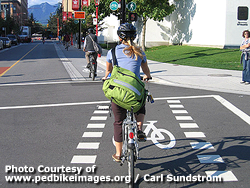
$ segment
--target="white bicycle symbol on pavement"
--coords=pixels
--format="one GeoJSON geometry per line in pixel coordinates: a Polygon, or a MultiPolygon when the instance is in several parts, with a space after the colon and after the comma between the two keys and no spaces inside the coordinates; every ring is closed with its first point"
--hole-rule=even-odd
{"type": "MultiPolygon", "coordinates": [[[[146,129],[144,131],[147,137],[147,140],[151,140],[155,145],[161,149],[170,149],[174,147],[176,143],[176,140],[173,134],[169,131],[165,129],[159,129],[153,124],[158,122],[156,121],[148,121],[147,120],[148,124],[144,124],[145,127],[146,125],[146,129]],[[158,142],[161,141],[162,141],[165,140],[169,142],[168,144],[164,144],[158,142]],[[169,139],[165,139],[164,135],[161,133],[164,133],[168,135],[169,139]],[[152,129],[152,131],[150,136],[149,138],[149,134],[152,129]]],[[[113,139],[113,143],[115,146],[114,141],[114,136],[113,139]]]]}

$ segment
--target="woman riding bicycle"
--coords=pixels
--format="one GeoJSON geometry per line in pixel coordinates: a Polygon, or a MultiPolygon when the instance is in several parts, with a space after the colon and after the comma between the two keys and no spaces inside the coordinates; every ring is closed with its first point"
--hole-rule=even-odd
{"type": "MultiPolygon", "coordinates": [[[[140,79],[140,66],[145,74],[142,80],[146,80],[151,78],[150,72],[145,54],[140,47],[136,46],[133,41],[136,37],[136,28],[132,24],[127,23],[120,25],[117,31],[121,44],[116,46],[115,51],[116,49],[116,57],[118,66],[129,70],[136,74],[140,79]]],[[[115,119],[114,126],[114,137],[116,149],[116,153],[111,157],[117,162],[121,162],[122,144],[122,125],[123,121],[126,117],[126,109],[123,108],[112,102],[111,104],[115,119]]],[[[137,121],[138,129],[138,138],[146,138],[146,137],[142,130],[143,123],[146,110],[144,105],[137,113],[136,111],[135,117],[137,121]]],[[[112,54],[110,49],[107,55],[106,70],[105,77],[102,79],[107,79],[108,75],[112,72],[113,67],[112,62],[112,54]]]]}

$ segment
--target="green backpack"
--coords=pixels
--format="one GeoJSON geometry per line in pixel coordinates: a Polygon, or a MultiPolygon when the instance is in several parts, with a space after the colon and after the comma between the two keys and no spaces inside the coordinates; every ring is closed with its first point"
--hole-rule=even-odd
{"type": "Polygon", "coordinates": [[[145,90],[145,84],[132,72],[126,69],[117,66],[117,61],[115,57],[115,48],[111,50],[113,58],[114,64],[111,76],[108,80],[105,81],[102,88],[106,97],[113,102],[119,106],[128,110],[131,110],[131,107],[133,107],[133,112],[137,112],[145,103],[146,98],[147,94],[147,90],[145,90]]]}

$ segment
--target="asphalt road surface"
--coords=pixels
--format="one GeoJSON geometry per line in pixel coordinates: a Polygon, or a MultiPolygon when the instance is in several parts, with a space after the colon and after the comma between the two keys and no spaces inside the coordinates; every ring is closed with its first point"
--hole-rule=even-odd
{"type": "MultiPolygon", "coordinates": [[[[87,76],[84,80],[73,81],[59,57],[56,48],[57,42],[46,41],[44,45],[39,41],[27,44],[23,44],[0,51],[0,143],[1,147],[0,168],[0,187],[67,187],[127,187],[127,165],[120,166],[112,160],[111,156],[116,151],[112,141],[114,116],[110,117],[107,108],[109,104],[102,91],[102,83],[99,78],[103,76],[103,69],[99,68],[97,81],[91,82],[87,76]]],[[[149,88],[155,99],[153,104],[147,103],[147,113],[144,124],[144,128],[147,133],[148,141],[140,144],[140,160],[137,160],[135,169],[136,179],[136,187],[150,188],[155,187],[197,187],[201,188],[220,187],[249,187],[250,153],[250,144],[249,95],[242,95],[185,88],[168,86],[150,83],[149,88]],[[163,134],[163,139],[159,139],[159,132],[163,134]],[[222,179],[212,179],[214,177],[222,179]]],[[[75,68],[85,70],[86,62],[83,52],[78,54],[82,64],[75,68]]],[[[71,49],[67,51],[61,48],[66,57],[72,56],[71,49]]],[[[83,72],[83,76],[88,74],[83,72]]]]}

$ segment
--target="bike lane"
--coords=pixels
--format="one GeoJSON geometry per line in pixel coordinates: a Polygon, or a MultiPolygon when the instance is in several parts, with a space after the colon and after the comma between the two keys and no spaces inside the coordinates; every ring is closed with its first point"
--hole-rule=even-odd
{"type": "MultiPolygon", "coordinates": [[[[155,98],[155,105],[148,105],[148,110],[144,125],[145,132],[148,134],[148,141],[144,143],[140,143],[140,160],[136,161],[135,175],[138,180],[137,183],[139,187],[161,187],[164,185],[179,187],[195,185],[197,187],[209,187],[214,186],[225,187],[238,185],[238,181],[246,181],[247,177],[242,175],[242,167],[238,164],[247,163],[242,154],[226,153],[232,149],[237,149],[237,147],[231,146],[231,142],[240,144],[241,140],[238,135],[238,139],[229,136],[231,132],[226,133],[224,129],[226,127],[218,128],[225,125],[225,115],[233,119],[237,118],[240,122],[240,126],[245,127],[246,122],[242,116],[236,114],[233,107],[238,108],[231,104],[229,108],[224,104],[222,96],[207,95],[205,96],[175,97],[155,98]],[[213,111],[214,108],[219,108],[224,117],[220,119],[213,111]],[[200,176],[204,177],[219,178],[212,181],[220,181],[211,183],[211,179],[203,179],[196,181],[200,176]],[[200,115],[199,111],[205,112],[200,115]],[[193,104],[197,105],[194,109],[193,104]],[[185,176],[186,180],[181,179],[185,176]],[[151,113],[154,111],[160,113],[151,113]],[[190,178],[196,178],[191,181],[190,178]]],[[[93,137],[99,137],[100,141],[98,145],[98,153],[93,163],[98,167],[97,175],[123,176],[127,176],[127,164],[121,167],[112,160],[111,155],[115,152],[115,148],[112,143],[113,129],[113,118],[108,116],[107,106],[100,105],[93,114],[87,127],[92,128],[93,137]],[[99,113],[106,115],[95,116],[99,113]],[[99,128],[103,129],[100,134],[99,128]]],[[[110,184],[109,187],[123,187],[125,183],[120,184],[110,184]]],[[[242,147],[248,148],[248,146],[239,146],[238,149],[242,147]]],[[[89,134],[89,130],[82,135],[89,134]]],[[[227,126],[232,126],[228,121],[227,126]]],[[[240,130],[237,134],[242,134],[240,130]]],[[[245,114],[239,108],[238,110],[245,114]]]]}

